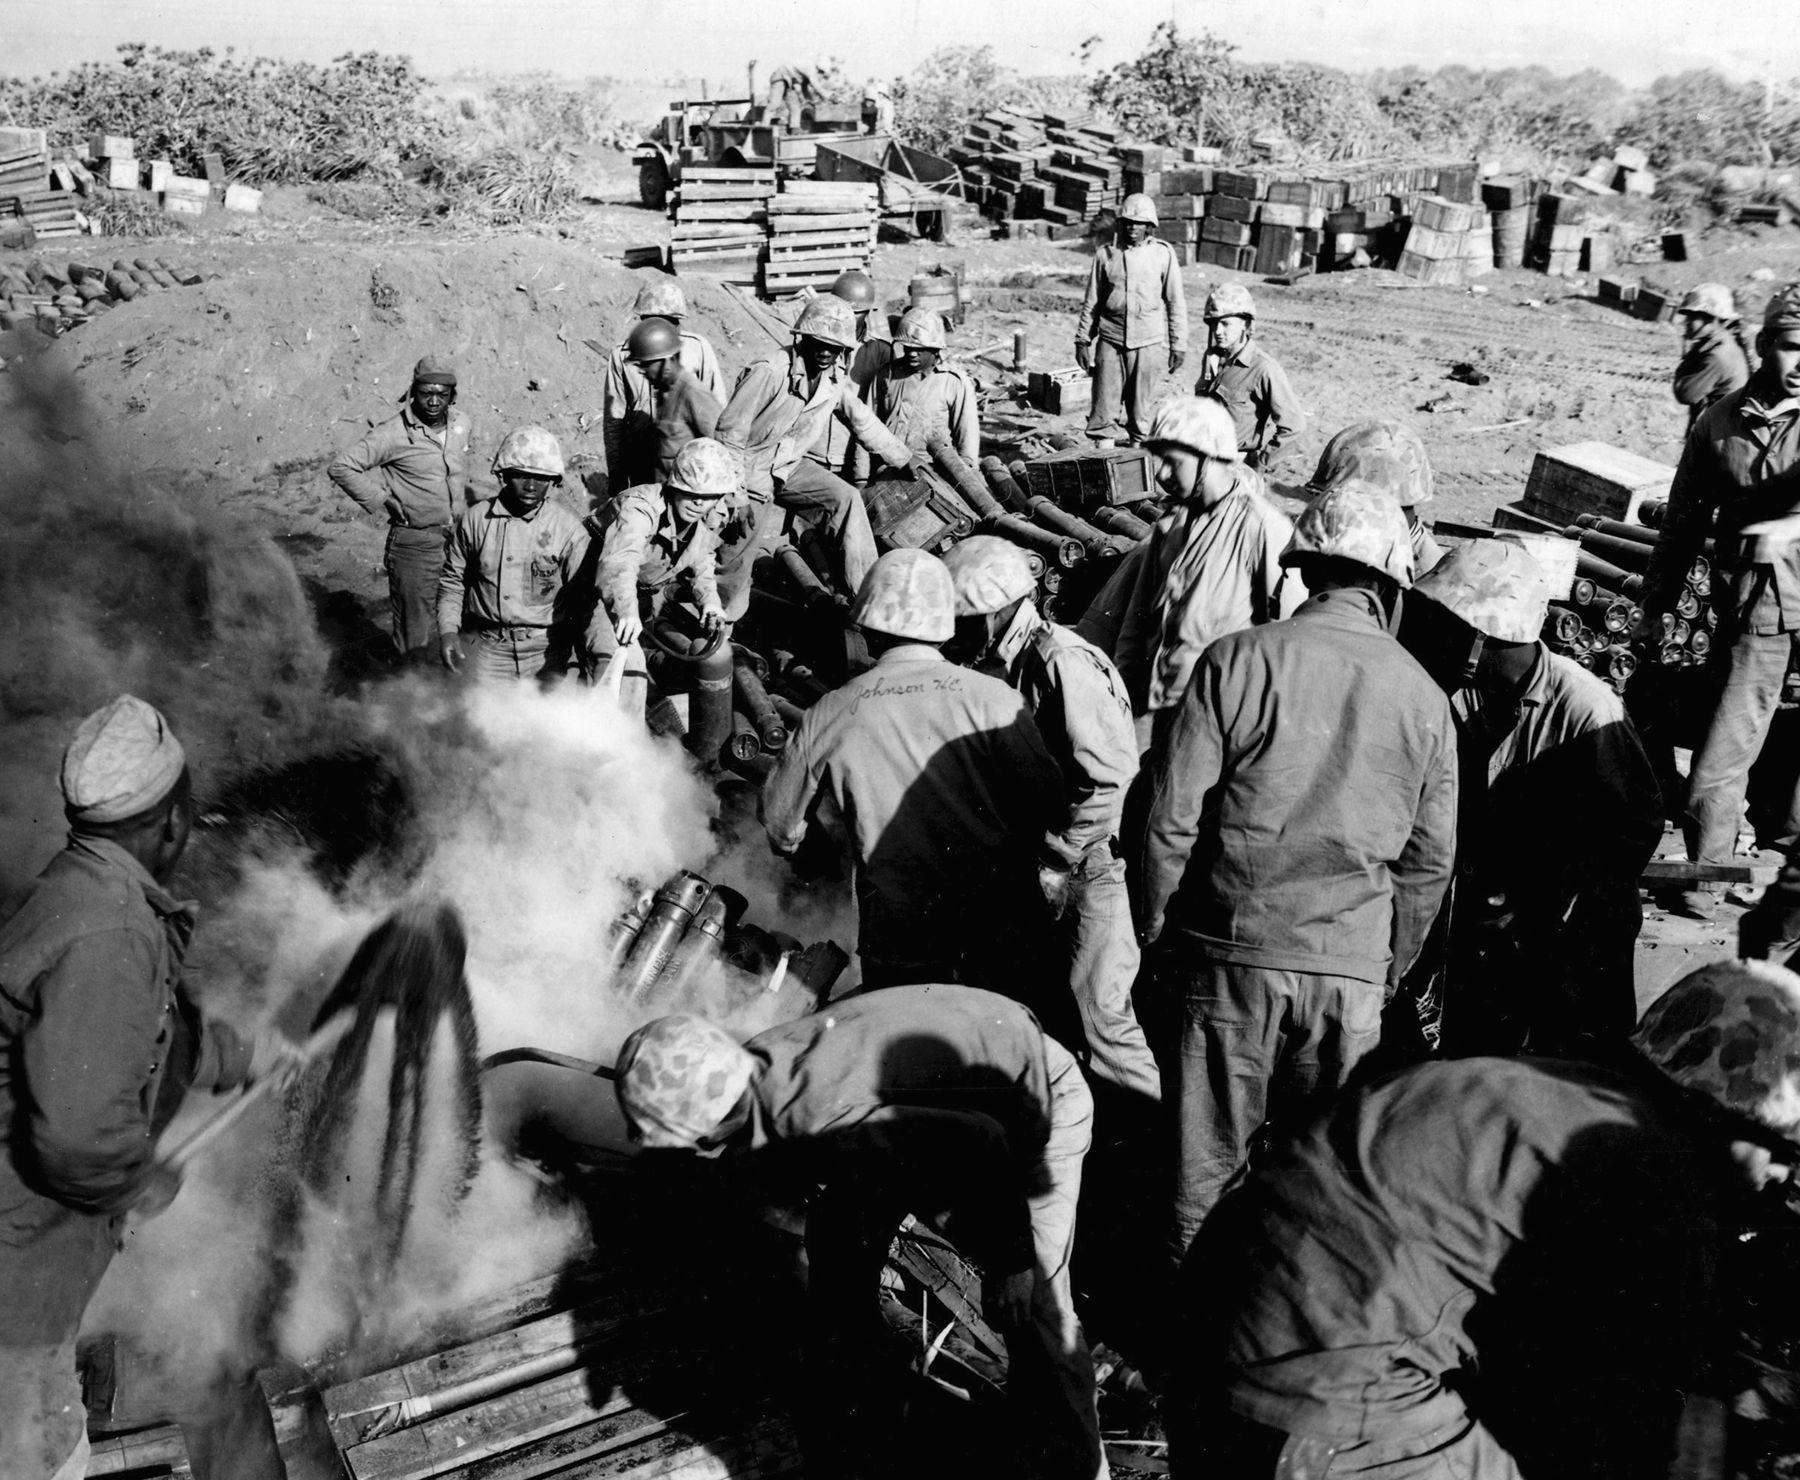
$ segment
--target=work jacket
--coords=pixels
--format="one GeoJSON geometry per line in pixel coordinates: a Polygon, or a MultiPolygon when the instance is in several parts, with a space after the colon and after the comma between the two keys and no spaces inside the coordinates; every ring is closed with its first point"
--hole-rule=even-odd
{"type": "Polygon", "coordinates": [[[589,535],[583,522],[551,496],[530,515],[514,514],[500,499],[484,500],[458,517],[450,535],[438,591],[439,632],[566,628],[583,633],[592,610],[591,577],[581,570],[588,554],[589,535]]]}
{"type": "Polygon", "coordinates": [[[1709,536],[1714,537],[1719,573],[1713,584],[1713,602],[1744,630],[1759,634],[1800,631],[1800,540],[1741,536],[1744,526],[1800,512],[1800,399],[1767,408],[1756,396],[1754,381],[1708,406],[1690,432],[1677,468],[1659,541],[1652,550],[1645,582],[1645,608],[1655,612],[1672,611],[1690,566],[1709,536]]]}
{"type": "Polygon", "coordinates": [[[1730,332],[1720,332],[1710,343],[1684,351],[1673,375],[1673,393],[1678,403],[1689,408],[1689,430],[1702,412],[1715,401],[1743,386],[1749,380],[1750,368],[1742,347],[1730,332]]]}
{"type": "Polygon", "coordinates": [[[1019,693],[997,678],[952,665],[930,646],[907,644],[888,649],[872,667],[808,708],[761,795],[762,820],[774,849],[786,855],[797,850],[815,822],[847,845],[855,864],[861,953],[887,960],[954,960],[994,930],[995,917],[1034,898],[1037,843],[1065,814],[1061,775],[1019,693]]]}
{"type": "Polygon", "coordinates": [[[465,414],[452,409],[443,428],[435,431],[422,425],[409,404],[395,416],[374,426],[364,437],[332,459],[327,476],[368,512],[387,516],[392,523],[418,529],[443,529],[472,499],[470,476],[470,421],[465,414]],[[387,507],[389,497],[399,500],[399,513],[387,507]]]}
{"type": "Polygon", "coordinates": [[[660,484],[627,489],[615,499],[608,516],[598,568],[598,582],[601,598],[614,618],[638,610],[638,591],[658,589],[674,581],[683,582],[698,611],[721,608],[717,579],[719,534],[707,520],[684,522],[677,520],[660,484]]]}
{"type": "MultiPolygon", "coordinates": [[[[1518,1464],[1493,1473],[1629,1479],[1666,1472],[1681,1391],[1706,1344],[1702,1319],[1727,1191],[1714,1177],[1727,1159],[1722,1134],[1709,1146],[1667,1091],[1584,1063],[1477,1058],[1427,1063],[1341,1096],[1317,1119],[1276,1138],[1214,1210],[1187,1256],[1176,1314],[1178,1365],[1167,1391],[1179,1405],[1217,1403],[1261,1425],[1335,1446],[1369,1445],[1392,1457],[1478,1423],[1518,1464]]],[[[1470,1474],[1467,1468],[1422,1453],[1390,1472],[1434,1480],[1470,1474]]]]}
{"type": "Polygon", "coordinates": [[[886,427],[912,451],[924,452],[932,432],[943,432],[959,455],[973,466],[979,464],[981,431],[975,384],[964,371],[939,364],[926,374],[905,373],[899,360],[875,380],[868,397],[870,405],[886,427]]]}
{"type": "Polygon", "coordinates": [[[249,1073],[250,1045],[224,1024],[203,1017],[179,984],[182,959],[194,925],[194,905],[176,900],[126,850],[110,840],[72,835],[63,851],[51,861],[16,914],[0,929],[0,1190],[0,1347],[52,1345],[72,1335],[113,1251],[125,1211],[140,1197],[152,1170],[155,1134],[171,1119],[186,1087],[233,1088],[249,1073]]]}
{"type": "Polygon", "coordinates": [[[1208,644],[1224,634],[1282,618],[1298,608],[1306,593],[1297,574],[1282,569],[1279,559],[1293,533],[1292,521],[1268,499],[1259,474],[1240,468],[1234,489],[1209,510],[1181,505],[1158,520],[1119,624],[1113,654],[1138,714],[1174,707],[1181,701],[1195,663],[1208,644]]]}
{"type": "MultiPolygon", "coordinates": [[[[602,432],[609,483],[614,489],[623,489],[642,479],[642,470],[627,466],[633,444],[651,436],[658,417],[658,400],[642,370],[628,359],[624,341],[609,356],[604,380],[602,432]]],[[[723,405],[727,390],[715,349],[703,336],[682,330],[677,358],[681,367],[711,399],[723,405]]]]}
{"type": "Polygon", "coordinates": [[[1417,956],[1451,877],[1455,845],[1457,762],[1452,716],[1444,693],[1386,630],[1372,593],[1336,589],[1311,598],[1291,619],[1220,637],[1202,656],[1153,779],[1139,871],[1146,935],[1219,961],[1394,984],[1417,956]]]}
{"type": "Polygon", "coordinates": [[[1094,854],[1111,861],[1110,844],[1118,837],[1127,789],[1138,771],[1138,752],[1129,699],[1123,681],[1113,664],[1100,650],[1069,629],[1041,618],[1031,602],[1025,602],[998,645],[997,656],[1029,706],[1044,741],[1061,770],[1069,805],[1067,824],[1046,834],[1043,861],[1070,870],[1094,854]]]}
{"type": "Polygon", "coordinates": [[[1031,1012],[1003,996],[960,985],[894,986],[844,999],[821,1011],[765,1031],[744,1045],[761,1066],[753,1081],[750,1144],[756,1150],[773,1144],[800,1160],[808,1181],[830,1185],[840,1178],[915,1196],[915,1210],[953,1208],[969,1252],[995,1275],[1032,1268],[1033,1244],[1029,1210],[1051,1124],[1052,1104],[1044,1037],[1031,1012]]]}
{"type": "Polygon", "coordinates": [[[1185,352],[1188,339],[1188,314],[1179,265],[1169,244],[1153,237],[1130,249],[1105,244],[1097,250],[1087,283],[1076,334],[1077,343],[1088,343],[1097,338],[1130,350],[1162,345],[1172,352],[1185,352]]]}
{"type": "Polygon", "coordinates": [[[1303,408],[1280,364],[1256,343],[1247,340],[1223,360],[1213,350],[1205,353],[1193,393],[1203,396],[1210,395],[1223,402],[1232,415],[1239,449],[1254,466],[1261,466],[1273,458],[1282,443],[1297,435],[1305,423],[1303,408]]]}
{"type": "Polygon", "coordinates": [[[716,426],[716,439],[744,457],[746,491],[765,500],[807,459],[835,472],[845,466],[851,442],[860,443],[895,468],[907,466],[912,453],[885,428],[863,400],[840,359],[809,388],[808,372],[795,349],[757,361],[744,370],[716,426]]]}

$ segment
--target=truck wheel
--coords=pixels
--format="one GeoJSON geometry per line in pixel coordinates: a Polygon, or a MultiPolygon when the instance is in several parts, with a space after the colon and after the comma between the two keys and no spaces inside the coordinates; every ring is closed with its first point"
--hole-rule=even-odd
{"type": "Polygon", "coordinates": [[[640,201],[644,207],[655,210],[665,209],[671,183],[666,166],[661,159],[649,159],[639,165],[638,182],[640,201]]]}

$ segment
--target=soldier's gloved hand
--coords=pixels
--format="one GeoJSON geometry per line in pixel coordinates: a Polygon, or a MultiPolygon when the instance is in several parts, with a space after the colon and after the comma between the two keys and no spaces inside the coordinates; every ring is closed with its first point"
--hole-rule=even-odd
{"type": "Polygon", "coordinates": [[[440,659],[443,667],[453,674],[459,673],[463,656],[458,637],[454,634],[442,634],[439,641],[440,659]]]}
{"type": "Polygon", "coordinates": [[[1186,351],[1182,349],[1172,349],[1169,358],[1169,372],[1172,376],[1180,371],[1186,360],[1186,351]]]}
{"type": "Polygon", "coordinates": [[[1024,1326],[1030,1319],[1032,1299],[1036,1283],[1036,1276],[1033,1270],[1028,1269],[1003,1277],[987,1296],[988,1314],[1001,1325],[1015,1329],[1024,1326]]]}
{"type": "Polygon", "coordinates": [[[1075,344],[1075,352],[1077,365],[1085,373],[1092,374],[1093,370],[1091,346],[1087,340],[1078,340],[1075,344]]]}
{"type": "Polygon", "coordinates": [[[638,642],[643,632],[643,624],[640,614],[634,609],[618,615],[614,621],[614,630],[618,643],[622,646],[638,642]]]}
{"type": "Polygon", "coordinates": [[[1069,907],[1073,889],[1073,877],[1070,871],[1046,865],[1039,865],[1037,875],[1039,888],[1050,909],[1053,918],[1061,919],[1069,907]]]}
{"type": "Polygon", "coordinates": [[[725,614],[719,606],[708,606],[701,611],[700,619],[703,630],[709,638],[720,632],[725,627],[725,614]]]}

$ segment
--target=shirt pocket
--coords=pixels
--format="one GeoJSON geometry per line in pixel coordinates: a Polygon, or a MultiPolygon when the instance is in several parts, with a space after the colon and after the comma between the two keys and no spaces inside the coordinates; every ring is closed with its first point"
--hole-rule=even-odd
{"type": "Polygon", "coordinates": [[[541,599],[547,599],[555,596],[560,588],[561,580],[560,565],[554,556],[538,555],[530,563],[530,584],[534,595],[541,599]]]}

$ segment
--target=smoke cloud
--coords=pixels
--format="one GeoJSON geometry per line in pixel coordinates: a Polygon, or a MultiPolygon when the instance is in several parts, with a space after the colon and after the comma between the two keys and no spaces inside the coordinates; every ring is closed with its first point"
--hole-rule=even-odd
{"type": "MultiPolygon", "coordinates": [[[[151,483],[121,465],[73,384],[14,365],[0,380],[0,515],[8,532],[0,551],[0,725],[0,892],[10,905],[62,841],[56,760],[79,718],[123,690],[163,708],[189,751],[203,808],[238,781],[328,753],[375,756],[408,798],[404,847],[375,853],[346,875],[325,874],[300,837],[278,827],[200,831],[174,890],[199,893],[203,910],[186,977],[205,1009],[246,1030],[273,1021],[298,1038],[367,932],[397,903],[430,895],[454,905],[469,933],[468,976],[483,1055],[525,1044],[607,1063],[636,1022],[673,1004],[626,1005],[604,977],[607,931],[637,893],[685,866],[745,891],[758,922],[809,939],[850,934],[843,890],[797,917],[759,833],[741,814],[721,823],[714,797],[672,742],[654,740],[592,690],[461,689],[407,676],[350,695],[329,689],[330,661],[296,571],[268,535],[224,514],[208,486],[151,483]]],[[[121,1332],[155,1361],[172,1409],[214,1373],[281,1356],[308,1360],[553,1269],[577,1248],[578,1220],[546,1207],[534,1180],[488,1150],[459,1214],[451,1191],[460,1149],[448,1117],[425,1127],[415,1197],[430,1215],[411,1218],[395,1264],[377,1284],[367,1276],[373,1175],[352,1175],[342,1197],[305,1191],[297,1174],[295,1106],[271,1102],[212,1146],[167,1214],[134,1230],[89,1313],[88,1330],[121,1332]]],[[[688,1002],[750,1031],[794,1011],[794,1000],[719,962],[692,985],[688,1002]]],[[[348,1156],[357,1167],[379,1151],[394,1050],[390,1023],[372,1039],[348,1156]]],[[[177,1137],[219,1109],[194,1094],[170,1131],[177,1137]]],[[[449,1075],[456,1048],[439,1032],[429,1074],[449,1075]]]]}

